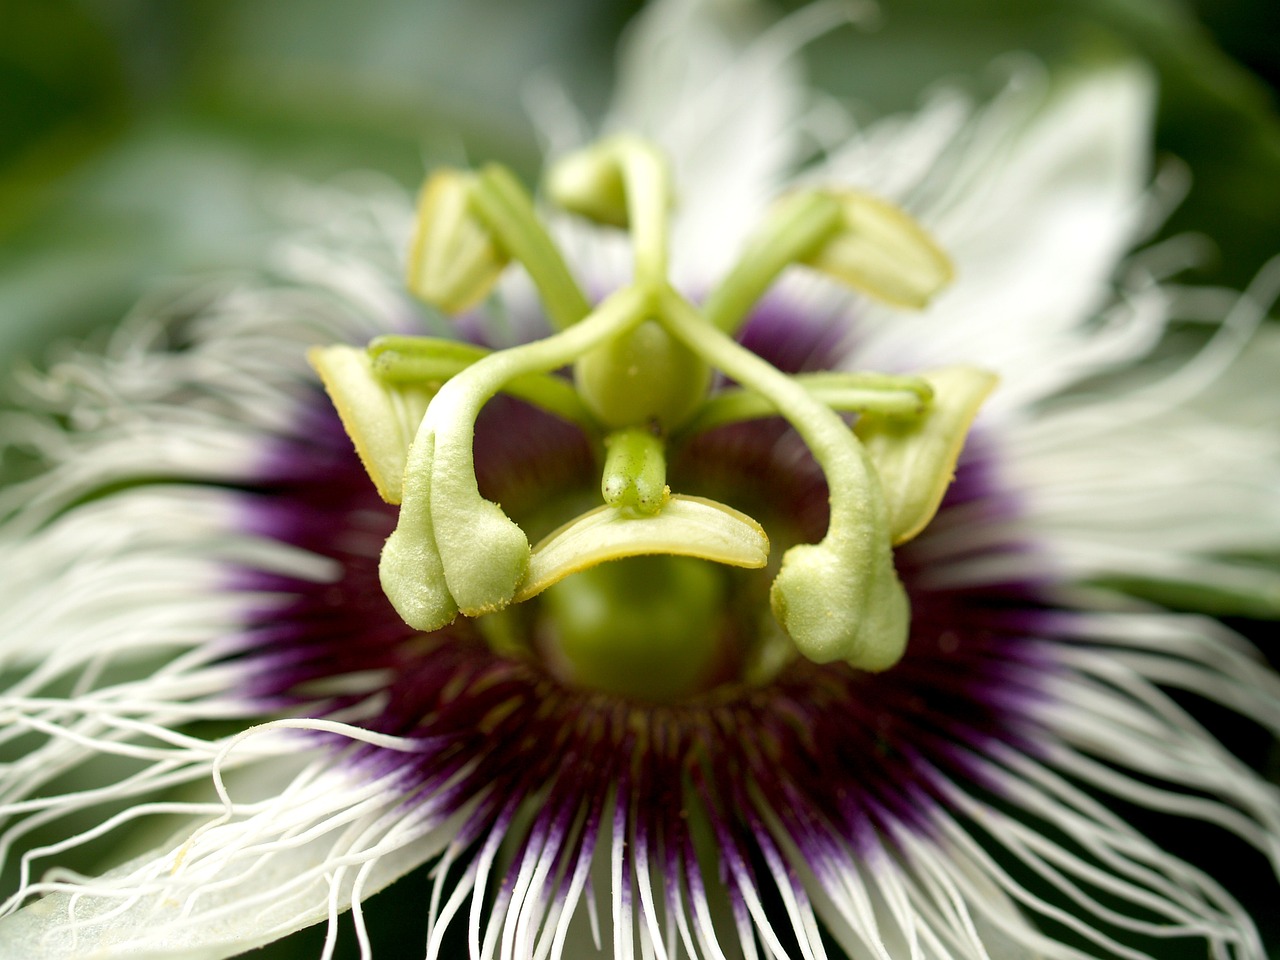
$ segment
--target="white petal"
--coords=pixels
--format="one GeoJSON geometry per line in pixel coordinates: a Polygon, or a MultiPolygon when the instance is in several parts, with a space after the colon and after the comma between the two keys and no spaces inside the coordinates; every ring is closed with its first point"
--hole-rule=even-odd
{"type": "MultiPolygon", "coordinates": [[[[324,768],[324,761],[271,789],[269,800],[232,805],[230,817],[212,820],[175,846],[154,851],[95,879],[54,874],[32,891],[51,890],[50,894],[0,921],[0,959],[37,960],[73,957],[83,960],[162,958],[169,960],[213,960],[236,955],[348,909],[356,885],[362,897],[370,896],[415,866],[440,852],[449,835],[428,804],[407,811],[403,805],[405,785],[394,769],[380,776],[324,768]]],[[[377,739],[364,732],[345,727],[347,735],[364,740],[377,739]]],[[[285,751],[271,763],[292,766],[285,751]]]]}
{"type": "Polygon", "coordinates": [[[78,507],[29,536],[8,538],[0,527],[0,664],[11,667],[38,662],[44,681],[82,668],[96,658],[114,658],[120,662],[233,637],[251,606],[262,602],[262,597],[226,588],[232,569],[270,571],[325,582],[336,573],[329,561],[246,531],[249,497],[212,487],[152,485],[118,493],[78,507]]]}
{"type": "MultiPolygon", "coordinates": [[[[1152,95],[1151,79],[1139,68],[1115,66],[1074,78],[1047,90],[1025,77],[969,123],[915,184],[891,183],[907,207],[955,258],[957,279],[920,318],[870,308],[868,322],[877,334],[859,361],[873,366],[920,362],[969,362],[995,370],[1003,380],[995,407],[1020,406],[1097,371],[1124,362],[1148,350],[1163,327],[1163,311],[1115,310],[1101,326],[1092,319],[1114,296],[1113,279],[1144,218],[1152,95]]],[[[904,126],[904,148],[928,132],[947,132],[955,114],[946,101],[928,112],[926,127],[904,126]]],[[[906,151],[873,135],[865,141],[895,157],[906,151]]],[[[857,167],[857,156],[843,158],[842,165],[857,167]]]]}
{"type": "Polygon", "coordinates": [[[1266,329],[1244,346],[1233,346],[1234,359],[1209,371],[1210,383],[1192,383],[1184,374],[1198,376],[1214,345],[1165,380],[1110,397],[1090,399],[1017,426],[1008,467],[1009,480],[1022,489],[1027,523],[1069,573],[1081,577],[1116,576],[1170,580],[1257,596],[1280,608],[1280,572],[1223,559],[1221,554],[1268,554],[1280,540],[1280,400],[1273,376],[1280,359],[1280,334],[1266,329]]]}

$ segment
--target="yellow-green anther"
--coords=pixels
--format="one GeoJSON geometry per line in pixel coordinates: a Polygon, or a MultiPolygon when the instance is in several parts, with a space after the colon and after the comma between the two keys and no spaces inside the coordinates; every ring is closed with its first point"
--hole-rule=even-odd
{"type": "Polygon", "coordinates": [[[870,195],[849,191],[832,194],[840,205],[841,220],[839,228],[805,260],[811,266],[875,298],[897,306],[921,308],[954,277],[951,261],[917,222],[898,207],[870,195]]]}
{"type": "Polygon", "coordinates": [[[905,592],[896,576],[890,543],[888,512],[878,478],[865,450],[837,414],[812,398],[804,387],[702,319],[695,310],[672,290],[663,296],[659,315],[669,332],[708,362],[744,386],[765,396],[798,432],[827,477],[831,520],[821,542],[789,549],[770,592],[774,614],[802,654],[816,663],[842,659],[861,669],[882,670],[895,663],[905,649],[909,616],[905,592]]]}
{"type": "Polygon", "coordinates": [[[628,228],[632,231],[636,265],[635,282],[648,285],[664,282],[667,273],[668,217],[673,198],[669,165],[665,155],[652,143],[635,136],[619,135],[565,157],[553,165],[547,180],[548,194],[564,209],[604,224],[628,228]]]}
{"type": "Polygon", "coordinates": [[[406,281],[409,290],[423,300],[449,313],[459,312],[473,306],[488,294],[508,262],[507,252],[494,238],[487,224],[476,217],[470,201],[477,181],[475,174],[444,168],[432,174],[419,194],[416,223],[406,266],[406,281]]]}
{"type": "MultiPolygon", "coordinates": [[[[367,348],[373,359],[373,370],[377,377],[390,384],[439,386],[491,352],[485,348],[455,341],[411,336],[385,336],[374,339],[367,348]]],[[[502,392],[525,401],[551,414],[578,426],[590,435],[598,434],[598,424],[570,382],[554,374],[531,374],[513,379],[502,388],[502,392]]]]}
{"type": "MultiPolygon", "coordinates": [[[[821,372],[795,375],[791,378],[804,387],[813,399],[833,410],[846,413],[874,413],[880,417],[911,418],[922,416],[929,404],[933,389],[922,378],[874,373],[821,372]]],[[[776,415],[778,410],[765,396],[748,390],[732,388],[718,391],[701,405],[691,419],[682,426],[677,440],[720,426],[776,415]]]]}
{"type": "Polygon", "coordinates": [[[556,246],[547,233],[533,206],[532,200],[522,184],[506,168],[490,164],[480,172],[470,198],[477,217],[485,222],[495,239],[508,254],[524,266],[538,290],[547,316],[555,328],[564,329],[587,316],[590,306],[556,246]]]}
{"type": "Polygon", "coordinates": [[[390,383],[377,376],[368,353],[360,348],[337,345],[312,348],[308,353],[308,359],[320,378],[360,459],[381,497],[388,503],[400,503],[409,447],[435,391],[432,385],[390,383]]]}
{"type": "Polygon", "coordinates": [[[473,446],[475,420],[484,404],[508,383],[517,378],[558,368],[605,339],[625,334],[649,309],[649,298],[634,290],[624,290],[608,299],[584,321],[548,338],[490,354],[446,382],[430,405],[414,440],[405,487],[400,523],[413,522],[413,531],[430,529],[443,569],[443,580],[461,612],[472,617],[501,608],[509,603],[526,572],[530,547],[522,529],[505,515],[499,506],[480,496],[474,471],[473,446]],[[429,509],[429,528],[418,521],[422,509],[429,509]],[[429,479],[414,474],[414,470],[429,471],[429,479]],[[429,507],[419,501],[422,496],[429,497],[429,507]]]}
{"type": "Polygon", "coordinates": [[[384,545],[380,558],[379,575],[383,591],[403,620],[413,628],[426,632],[445,626],[457,616],[458,606],[446,585],[443,563],[436,544],[430,506],[431,463],[434,451],[434,438],[428,434],[417,438],[410,451],[404,484],[404,499],[395,529],[384,545]]]}
{"type": "Polygon", "coordinates": [[[895,544],[909,540],[918,534],[934,516],[951,481],[968,431],[981,405],[994,387],[997,379],[991,372],[957,365],[920,375],[933,387],[934,399],[924,416],[914,420],[900,420],[871,415],[860,418],[855,428],[880,476],[889,512],[891,535],[895,544]]]}
{"type": "Polygon", "coordinates": [[[605,438],[606,455],[602,478],[602,494],[607,505],[649,516],[658,513],[666,503],[670,492],[666,484],[666,462],[663,438],[644,427],[617,429],[605,438]]]}
{"type": "Polygon", "coordinates": [[[725,505],[704,498],[673,495],[656,515],[642,516],[625,509],[603,506],[581,515],[544,538],[532,551],[527,576],[514,599],[519,602],[529,599],[565,577],[605,562],[636,556],[661,554],[692,557],[744,568],[760,568],[766,564],[770,547],[766,533],[754,519],[725,505]]]}
{"type": "Polygon", "coordinates": [[[752,238],[733,269],[709,297],[703,307],[703,315],[716,327],[726,332],[733,333],[768,289],[787,266],[810,258],[841,227],[842,215],[840,204],[823,192],[804,191],[784,197],[771,211],[765,224],[752,238]]]}

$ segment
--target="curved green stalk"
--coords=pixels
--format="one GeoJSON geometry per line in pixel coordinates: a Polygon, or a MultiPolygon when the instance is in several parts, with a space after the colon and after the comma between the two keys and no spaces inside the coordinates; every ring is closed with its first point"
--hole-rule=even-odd
{"type": "Polygon", "coordinates": [[[484,404],[499,390],[516,378],[555,369],[609,338],[620,336],[644,319],[651,306],[651,298],[636,290],[625,290],[614,295],[580,323],[547,338],[488,355],[446,383],[430,405],[415,440],[415,446],[429,437],[435,445],[428,475],[405,476],[404,505],[421,495],[429,497],[434,535],[449,591],[463,613],[472,616],[489,612],[509,602],[526,570],[530,548],[523,531],[494,504],[480,496],[474,471],[473,442],[475,420],[484,404]]]}
{"type": "Polygon", "coordinates": [[[616,143],[623,180],[635,259],[634,281],[638,286],[655,287],[665,283],[668,269],[669,214],[672,192],[670,172],[666,159],[653,145],[636,138],[627,137],[616,143]]]}
{"type": "Polygon", "coordinates": [[[556,328],[563,330],[583,319],[590,311],[590,305],[536,214],[529,196],[517,179],[500,165],[489,165],[480,172],[470,198],[476,212],[488,225],[505,251],[523,264],[537,287],[550,321],[556,328]]]}
{"type": "Polygon", "coordinates": [[[751,241],[729,274],[711,294],[703,306],[703,315],[711,325],[727,333],[733,333],[785,268],[809,257],[837,231],[843,221],[839,203],[821,192],[805,192],[788,199],[772,215],[770,219],[751,241]]]}
{"type": "MultiPolygon", "coordinates": [[[[373,359],[373,370],[378,377],[386,382],[403,385],[429,383],[440,385],[493,352],[484,348],[454,341],[410,336],[383,336],[372,341],[367,348],[373,359]]],[[[501,392],[517,398],[577,426],[590,436],[598,436],[599,426],[570,382],[554,374],[536,373],[515,378],[501,388],[501,392]]]]}
{"type": "Polygon", "coordinates": [[[794,547],[787,552],[770,594],[775,615],[805,656],[819,663],[842,659],[865,669],[883,670],[894,664],[904,651],[909,614],[905,593],[893,567],[888,513],[880,482],[867,453],[838,415],[811,397],[804,387],[705,321],[690,304],[669,288],[662,296],[658,318],[670,334],[702,358],[748,388],[762,394],[796,429],[827,476],[831,520],[821,543],[794,547]]]}

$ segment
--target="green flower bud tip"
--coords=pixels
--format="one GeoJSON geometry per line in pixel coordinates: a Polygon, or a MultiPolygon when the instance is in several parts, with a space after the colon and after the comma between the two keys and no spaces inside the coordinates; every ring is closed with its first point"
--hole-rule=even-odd
{"type": "Polygon", "coordinates": [[[910,616],[909,603],[894,570],[890,553],[862,565],[822,543],[794,546],[784,555],[782,566],[771,587],[770,597],[773,614],[804,657],[817,663],[844,661],[857,668],[878,673],[897,664],[906,649],[910,616]]]}

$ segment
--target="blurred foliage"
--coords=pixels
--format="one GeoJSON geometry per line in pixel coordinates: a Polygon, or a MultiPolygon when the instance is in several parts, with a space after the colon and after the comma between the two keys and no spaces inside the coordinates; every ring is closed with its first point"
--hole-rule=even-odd
{"type": "Polygon", "coordinates": [[[377,170],[411,187],[431,162],[494,155],[529,171],[536,162],[535,143],[519,94],[527,78],[549,68],[598,106],[608,87],[590,80],[608,74],[613,44],[628,11],[586,0],[437,0],[366,0],[359,4],[277,0],[0,0],[0,364],[56,337],[117,319],[159,277],[251,266],[271,238],[279,216],[270,194],[286,178],[324,179],[351,169],[377,170]]]}
{"type": "MultiPolygon", "coordinates": [[[[115,319],[160,276],[250,266],[277,224],[270,194],[283,177],[322,179],[352,168],[378,170],[411,187],[431,162],[493,155],[530,172],[537,159],[521,96],[531,76],[550,72],[589,114],[603,107],[617,35],[640,4],[591,0],[369,0],[357,4],[296,0],[0,0],[0,358],[34,350],[54,337],[115,319]]],[[[1280,127],[1267,88],[1223,53],[1187,8],[1168,0],[883,0],[883,25],[872,32],[844,28],[815,43],[807,54],[818,83],[875,111],[910,108],[929,82],[979,76],[993,57],[1023,49],[1054,63],[1101,45],[1130,49],[1149,59],[1159,71],[1163,93],[1157,134],[1160,148],[1187,161],[1195,173],[1195,186],[1168,229],[1203,231],[1218,240],[1222,257],[1203,272],[1206,279],[1241,285],[1280,244],[1280,127]]],[[[1277,39],[1272,0],[1202,0],[1202,11],[1263,66],[1277,39]]]]}

